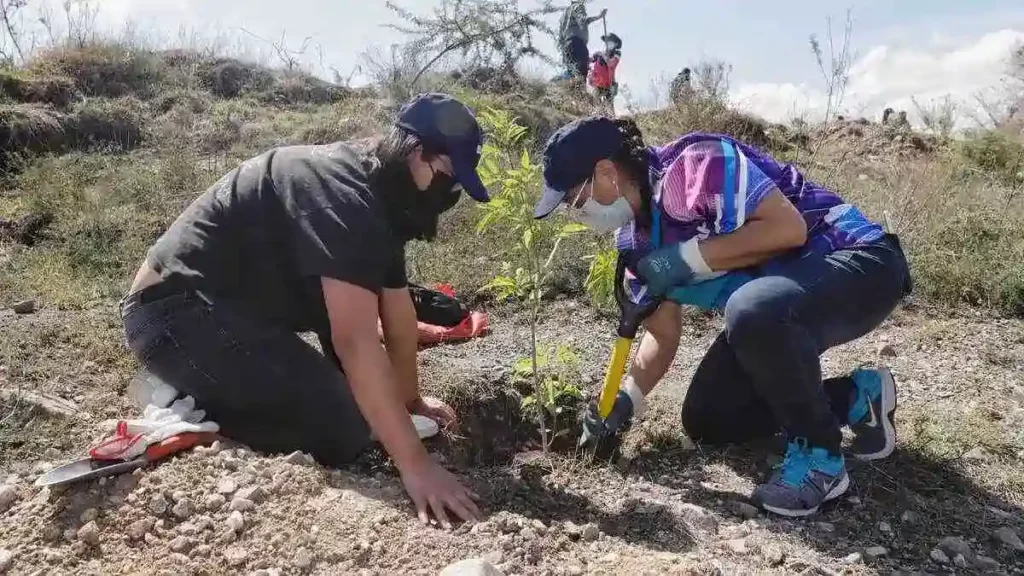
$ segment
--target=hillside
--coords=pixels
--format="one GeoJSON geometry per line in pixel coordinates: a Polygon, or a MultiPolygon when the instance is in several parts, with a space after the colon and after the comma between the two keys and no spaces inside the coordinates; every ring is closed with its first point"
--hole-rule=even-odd
{"type": "MultiPolygon", "coordinates": [[[[699,449],[682,442],[677,411],[691,374],[720,325],[719,317],[688,315],[677,362],[653,396],[651,412],[631,431],[622,455],[611,463],[589,462],[565,449],[548,458],[537,452],[536,428],[521,415],[513,366],[529,345],[528,315],[520,301],[497,301],[478,292],[509,258],[508,238],[475,230],[479,212],[464,201],[444,221],[439,242],[411,246],[408,268],[421,283],[450,282],[467,301],[491,314],[492,334],[468,343],[425,349],[419,362],[424,387],[458,407],[462,427],[430,442],[430,450],[482,495],[488,521],[448,532],[416,523],[393,466],[378,451],[342,471],[320,467],[301,455],[260,455],[226,442],[123,477],[62,490],[36,489],[31,482],[51,465],[77,458],[117,420],[138,414],[123,394],[138,368],[125,349],[116,306],[148,246],[198,193],[240,162],[275,146],[367,137],[383,129],[396,107],[382,87],[353,90],[301,74],[182,51],[151,52],[113,43],[40,53],[23,68],[0,74],[0,480],[0,573],[433,574],[458,559],[483,557],[507,574],[717,574],[1018,573],[1024,569],[1024,546],[1011,537],[1024,529],[1024,199],[1024,150],[1012,136],[992,131],[956,142],[859,119],[802,127],[772,125],[729,109],[720,102],[698,100],[636,116],[650,143],[660,143],[693,129],[733,134],[805,168],[813,178],[834,187],[873,218],[890,221],[909,252],[916,282],[915,294],[878,332],[828,353],[824,365],[830,375],[873,360],[890,364],[900,383],[899,449],[889,460],[850,468],[854,484],[848,496],[809,521],[788,521],[758,513],[745,497],[774,464],[762,449],[699,449]]],[[[539,335],[576,351],[580,385],[593,392],[601,378],[616,323],[606,308],[593,305],[586,289],[588,260],[607,240],[589,234],[560,255],[561,271],[546,296],[539,335]]],[[[593,109],[560,87],[526,80],[490,82],[486,73],[431,79],[478,110],[494,107],[513,111],[536,145],[561,124],[593,109]]]]}

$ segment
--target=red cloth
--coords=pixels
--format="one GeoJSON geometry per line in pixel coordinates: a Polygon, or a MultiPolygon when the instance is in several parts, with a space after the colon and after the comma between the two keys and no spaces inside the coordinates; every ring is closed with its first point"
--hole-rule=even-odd
{"type": "Polygon", "coordinates": [[[614,56],[609,59],[602,55],[598,54],[594,58],[593,64],[589,78],[590,85],[599,88],[610,88],[615,82],[615,72],[620,59],[614,56]]]}
{"type": "MultiPolygon", "coordinates": [[[[451,327],[438,326],[421,322],[417,322],[418,340],[419,345],[431,345],[446,342],[456,342],[466,340],[484,335],[489,329],[489,322],[487,313],[472,311],[458,325],[451,327]]],[[[450,297],[455,297],[454,288],[448,284],[433,285],[434,289],[450,297]]],[[[382,327],[379,327],[383,339],[382,327]]]]}

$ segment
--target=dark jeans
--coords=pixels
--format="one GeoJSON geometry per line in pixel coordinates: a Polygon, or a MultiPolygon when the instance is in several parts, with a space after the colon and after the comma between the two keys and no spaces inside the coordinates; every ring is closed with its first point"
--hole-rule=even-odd
{"type": "Polygon", "coordinates": [[[576,37],[572,37],[562,46],[563,58],[567,71],[571,77],[582,78],[586,79],[589,69],[589,50],[587,44],[580,38],[576,37]]]}
{"type": "Polygon", "coordinates": [[[805,437],[810,445],[840,452],[841,426],[845,425],[854,387],[850,377],[830,378],[823,383],[819,357],[825,350],[858,338],[878,327],[910,290],[910,273],[896,237],[889,236],[875,244],[821,255],[810,255],[785,263],[771,274],[755,279],[737,290],[728,300],[725,310],[725,330],[719,335],[696,370],[682,407],[682,424],[692,439],[710,444],[742,442],[784,431],[790,438],[805,437]]]}
{"type": "Polygon", "coordinates": [[[370,431],[357,406],[328,340],[320,339],[330,360],[289,330],[264,323],[228,302],[215,302],[165,281],[126,298],[120,310],[129,347],[149,372],[194,399],[221,428],[221,434],[265,453],[281,453],[303,450],[325,465],[339,465],[352,460],[368,445],[370,431]]]}

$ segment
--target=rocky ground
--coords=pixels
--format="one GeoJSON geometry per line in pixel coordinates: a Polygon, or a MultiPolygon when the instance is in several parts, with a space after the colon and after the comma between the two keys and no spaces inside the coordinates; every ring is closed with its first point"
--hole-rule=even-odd
{"type": "MultiPolygon", "coordinates": [[[[903,310],[876,333],[826,354],[825,371],[833,374],[869,361],[891,365],[900,385],[899,449],[889,460],[866,465],[850,463],[853,484],[848,495],[813,518],[797,522],[764,515],[746,501],[751,490],[778,460],[778,449],[770,444],[714,450],[689,445],[679,435],[678,410],[689,377],[717,328],[717,319],[688,317],[680,354],[670,376],[654,393],[651,412],[631,432],[619,459],[594,463],[565,450],[549,458],[537,453],[507,386],[509,367],[527,343],[525,318],[511,311],[494,311],[491,335],[465,344],[432,348],[422,354],[423,382],[433,391],[457,404],[463,426],[429,442],[437,458],[453,468],[481,495],[489,518],[479,524],[446,531],[417,523],[394,471],[378,453],[345,470],[325,469],[301,454],[264,456],[226,442],[195,450],[148,470],[60,490],[34,488],[33,479],[52,465],[78,457],[111,420],[133,413],[122,394],[134,367],[121,350],[116,316],[105,305],[86,312],[37,311],[33,314],[0,314],[0,387],[4,392],[0,413],[0,574],[180,573],[301,574],[434,574],[460,559],[480,558],[504,574],[720,574],[1019,573],[1024,570],[1024,468],[1024,322],[967,315],[955,317],[915,308],[903,310]]],[[[596,386],[606,360],[613,322],[570,300],[551,304],[541,327],[541,338],[570,345],[579,353],[584,382],[596,386]]]]}

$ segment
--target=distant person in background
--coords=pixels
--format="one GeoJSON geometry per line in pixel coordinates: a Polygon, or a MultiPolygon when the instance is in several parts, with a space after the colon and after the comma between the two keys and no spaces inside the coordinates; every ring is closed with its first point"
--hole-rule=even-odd
{"type": "Polygon", "coordinates": [[[616,80],[616,72],[621,56],[622,40],[616,34],[612,33],[601,37],[607,47],[604,51],[595,53],[592,58],[592,65],[589,79],[591,85],[595,88],[599,101],[607,107],[610,115],[614,115],[614,100],[618,91],[618,84],[616,80]]]}
{"type": "Polygon", "coordinates": [[[892,115],[894,111],[892,108],[887,108],[883,111],[882,124],[887,126],[892,120],[892,115]]]}
{"type": "Polygon", "coordinates": [[[673,103],[678,106],[689,100],[692,96],[693,92],[691,76],[691,69],[687,67],[682,70],[673,81],[670,87],[670,97],[673,103]]]}
{"type": "Polygon", "coordinates": [[[568,75],[572,83],[582,88],[588,73],[590,56],[589,47],[589,25],[605,17],[607,13],[607,9],[602,10],[598,16],[592,17],[587,16],[584,0],[573,0],[564,12],[559,25],[559,44],[568,75]]]}

